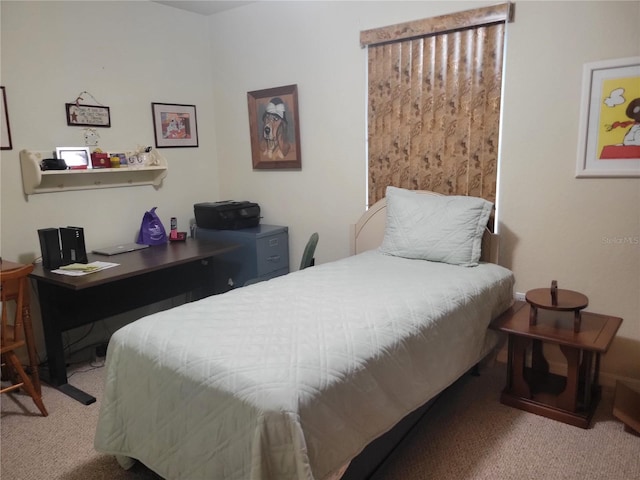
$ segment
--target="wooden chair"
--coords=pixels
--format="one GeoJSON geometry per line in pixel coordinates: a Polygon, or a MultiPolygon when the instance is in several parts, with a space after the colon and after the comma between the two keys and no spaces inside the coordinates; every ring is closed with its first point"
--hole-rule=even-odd
{"type": "Polygon", "coordinates": [[[2,303],[0,341],[0,353],[7,367],[12,368],[13,385],[0,389],[0,393],[12,391],[22,387],[31,397],[43,416],[47,416],[48,414],[41,397],[34,342],[30,313],[28,288],[29,290],[28,276],[33,269],[33,265],[23,265],[10,262],[3,262],[0,274],[0,299],[2,303]],[[15,351],[23,347],[27,349],[29,359],[31,376],[26,373],[15,351]],[[15,302],[15,317],[13,325],[9,324],[8,318],[9,302],[15,302]]]}

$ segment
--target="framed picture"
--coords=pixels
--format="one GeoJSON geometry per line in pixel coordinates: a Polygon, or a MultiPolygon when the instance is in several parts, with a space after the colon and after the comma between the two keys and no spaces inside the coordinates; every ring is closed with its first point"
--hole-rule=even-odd
{"type": "Polygon", "coordinates": [[[155,143],[157,148],[188,147],[198,147],[198,139],[196,109],[195,105],[170,104],[162,103],[152,103],[152,110],[154,127],[155,143]]]}
{"type": "Polygon", "coordinates": [[[585,64],[583,72],[582,97],[576,177],[640,177],[640,56],[585,64]]]}
{"type": "Polygon", "coordinates": [[[12,145],[11,136],[6,98],[5,86],[1,86],[0,88],[2,92],[0,96],[1,108],[0,129],[0,150],[12,150],[12,145]]]}
{"type": "Polygon", "coordinates": [[[88,169],[92,168],[89,147],[56,147],[56,157],[59,159],[63,159],[69,169],[88,169]]]}
{"type": "Polygon", "coordinates": [[[66,110],[67,124],[69,126],[98,127],[111,127],[110,120],[110,107],[93,105],[80,105],[76,103],[65,103],[66,110]]]}
{"type": "Polygon", "coordinates": [[[262,169],[301,168],[301,157],[297,84],[269,89],[248,92],[247,96],[248,100],[250,135],[253,169],[262,169]]]}

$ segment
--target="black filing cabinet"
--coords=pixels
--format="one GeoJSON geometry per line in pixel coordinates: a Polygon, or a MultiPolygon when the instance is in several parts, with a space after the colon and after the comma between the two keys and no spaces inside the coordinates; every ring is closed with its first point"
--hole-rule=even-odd
{"type": "Polygon", "coordinates": [[[235,230],[219,230],[196,227],[195,232],[195,238],[238,243],[242,247],[216,258],[214,268],[216,294],[238,287],[242,287],[245,283],[268,279],[289,273],[288,227],[261,224],[255,227],[235,230]]]}

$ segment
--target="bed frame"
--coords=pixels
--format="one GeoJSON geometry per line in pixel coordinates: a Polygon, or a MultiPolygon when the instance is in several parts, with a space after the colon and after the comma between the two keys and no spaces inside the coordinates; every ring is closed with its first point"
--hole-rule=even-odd
{"type": "Polygon", "coordinates": [[[442,392],[417,409],[407,415],[396,424],[393,428],[370,443],[364,448],[360,454],[353,458],[341,477],[336,478],[335,480],[368,480],[380,469],[395,450],[396,448],[400,447],[403,441],[420,421],[428,412],[442,393],[442,392]]]}
{"type": "MultiPolygon", "coordinates": [[[[372,249],[378,248],[382,243],[386,221],[386,198],[383,198],[370,207],[363,215],[356,224],[351,226],[350,244],[350,253],[353,255],[372,249]]],[[[499,251],[499,236],[487,228],[484,235],[483,235],[480,260],[497,264],[499,251]]],[[[417,190],[417,193],[428,195],[441,195],[441,194],[429,191],[417,190]]],[[[494,223],[492,214],[489,224],[492,228],[494,223]]]]}

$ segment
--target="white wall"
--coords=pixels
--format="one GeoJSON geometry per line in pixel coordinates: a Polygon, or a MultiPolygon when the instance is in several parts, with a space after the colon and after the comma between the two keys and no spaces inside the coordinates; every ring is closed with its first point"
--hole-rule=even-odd
{"type": "MultiPolygon", "coordinates": [[[[218,195],[218,177],[212,105],[212,66],[208,61],[207,18],[149,2],[21,2],[3,1],[1,5],[2,19],[1,82],[6,89],[14,150],[2,151],[1,172],[1,251],[4,258],[27,262],[40,255],[37,228],[77,225],[84,227],[88,249],[134,240],[144,212],[155,206],[167,229],[170,217],[177,216],[180,229],[187,230],[193,214],[193,203],[215,199],[218,195]],[[159,190],[150,186],[31,195],[27,199],[23,194],[18,153],[22,149],[52,151],[57,146],[84,146],[83,128],[66,126],[65,104],[74,100],[83,91],[87,91],[103,104],[110,107],[111,128],[99,128],[100,146],[106,151],[133,149],[140,145],[154,145],[151,102],[196,104],[199,130],[199,148],[160,149],[170,164],[168,174],[159,190]]],[[[84,95],[85,103],[95,103],[90,96],[84,95]]]]}
{"type": "MultiPolygon", "coordinates": [[[[255,200],[263,207],[264,222],[290,226],[291,263],[296,268],[309,233],[320,232],[316,261],[327,262],[349,254],[348,229],[364,210],[366,166],[366,51],[359,47],[359,31],[494,3],[484,2],[258,2],[207,18],[149,2],[9,2],[2,0],[2,85],[7,86],[14,150],[1,152],[2,257],[27,262],[39,254],[35,229],[76,223],[85,226],[89,248],[134,237],[144,210],[157,205],[164,220],[176,215],[184,227],[195,202],[228,198],[255,200]],[[112,128],[100,130],[104,147],[152,144],[151,101],[197,104],[201,148],[163,150],[169,161],[169,173],[161,189],[143,187],[36,195],[23,199],[17,151],[23,148],[42,149],[82,143],[81,129],[65,126],[64,105],[86,89],[112,109],[112,128]],[[252,171],[246,92],[290,84],[298,84],[302,148],[301,171],[252,171]]],[[[561,287],[581,291],[590,297],[590,309],[625,318],[620,333],[603,361],[603,372],[640,379],[640,246],[604,244],[604,237],[638,237],[640,233],[640,179],[574,179],[583,63],[640,54],[640,2],[526,2],[516,3],[516,22],[509,25],[499,208],[503,263],[515,271],[518,292],[546,285],[556,278],[561,287]]]]}
{"type": "MultiPolygon", "coordinates": [[[[218,172],[212,102],[212,66],[208,61],[208,29],[205,17],[149,2],[23,2],[1,1],[1,85],[6,86],[13,150],[0,152],[0,254],[6,259],[26,263],[41,255],[36,229],[72,225],[84,226],[87,249],[134,241],[144,212],[155,206],[166,228],[172,216],[177,217],[180,230],[188,230],[194,203],[216,199],[218,195],[218,172]],[[99,128],[100,145],[105,151],[133,149],[140,145],[154,145],[151,102],[196,104],[199,132],[199,148],[160,149],[170,169],[160,189],[145,186],[32,195],[27,198],[23,194],[19,158],[20,149],[53,151],[56,146],[84,146],[83,128],[66,126],[65,103],[72,102],[85,90],[111,109],[111,128],[99,128]]],[[[99,323],[82,345],[104,341],[114,329],[142,315],[174,304],[165,302],[99,323]]],[[[40,355],[45,358],[38,305],[34,300],[32,308],[40,355]]],[[[69,333],[69,342],[84,335],[85,327],[69,333]]],[[[84,95],[85,103],[94,103],[91,97],[84,95]]]]}
{"type": "MultiPolygon", "coordinates": [[[[316,258],[320,263],[348,255],[348,227],[362,213],[366,192],[366,51],[359,47],[359,31],[486,5],[494,2],[386,2],[261,2],[210,17],[215,83],[216,131],[219,135],[218,154],[222,175],[221,196],[249,198],[262,204],[267,222],[290,225],[292,260],[298,259],[310,232],[319,231],[320,237],[316,258]],[[245,92],[296,83],[298,87],[302,151],[302,171],[252,171],[245,92]]],[[[516,4],[515,22],[508,26],[499,210],[503,263],[515,271],[517,292],[549,285],[556,278],[561,288],[582,291],[590,297],[590,310],[623,317],[623,325],[603,363],[603,372],[640,379],[640,245],[604,245],[603,237],[640,237],[640,179],[574,179],[577,150],[583,63],[640,54],[640,2],[520,2],[516,4]]]]}
{"type": "Polygon", "coordinates": [[[505,260],[516,274],[518,291],[547,286],[556,278],[560,287],[585,293],[590,299],[589,310],[622,317],[623,323],[610,351],[603,358],[603,371],[640,379],[640,205],[640,179],[575,179],[583,63],[640,55],[640,2],[522,2],[517,5],[516,22],[509,26],[500,189],[501,227],[507,241],[503,250],[505,260]],[[606,239],[632,238],[632,244],[607,243],[606,239]]]}
{"type": "Polygon", "coordinates": [[[320,238],[315,258],[321,263],[349,255],[349,227],[363,213],[366,203],[366,79],[367,51],[359,45],[360,31],[403,21],[428,17],[475,6],[473,2],[363,2],[269,1],[257,3],[212,16],[210,22],[215,82],[216,131],[221,139],[218,156],[225,180],[221,187],[222,197],[238,196],[258,201],[264,209],[265,222],[288,225],[291,242],[291,258],[294,265],[301,258],[304,246],[311,233],[318,230],[320,238]],[[252,170],[246,94],[250,91],[289,85],[298,85],[302,167],[301,171],[276,171],[252,170]]]}

